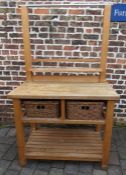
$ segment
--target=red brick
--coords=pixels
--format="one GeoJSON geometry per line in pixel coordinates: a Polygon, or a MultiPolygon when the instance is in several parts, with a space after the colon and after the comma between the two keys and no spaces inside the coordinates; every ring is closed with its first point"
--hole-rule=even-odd
{"type": "Polygon", "coordinates": [[[57,34],[55,34],[51,33],[50,36],[50,38],[54,38],[59,39],[60,38],[64,38],[64,34],[55,33],[57,34]]]}
{"type": "Polygon", "coordinates": [[[56,55],[59,56],[63,56],[63,52],[61,51],[56,51],[56,55]]]}
{"type": "Polygon", "coordinates": [[[73,56],[77,57],[75,56],[79,57],[80,56],[80,52],[75,52],[74,51],[73,56]]]}
{"type": "Polygon", "coordinates": [[[126,64],[126,60],[122,59],[118,59],[117,62],[119,64],[126,64]]]}
{"type": "Polygon", "coordinates": [[[18,45],[5,45],[5,49],[18,49],[19,48],[18,45]]]}
{"type": "Polygon", "coordinates": [[[109,64],[108,67],[109,68],[119,69],[123,67],[122,66],[118,64],[109,64]]]}
{"type": "Polygon", "coordinates": [[[55,55],[54,54],[54,51],[44,51],[44,55],[51,56],[55,55]]]}
{"type": "MultiPolygon", "coordinates": [[[[20,13],[19,14],[21,13],[21,9],[20,8],[16,8],[16,13],[20,13]]],[[[32,13],[32,9],[28,9],[28,12],[31,13],[32,13]]]]}
{"type": "Polygon", "coordinates": [[[84,14],[84,10],[75,10],[71,9],[70,11],[69,9],[69,14],[84,14]]]}
{"type": "Polygon", "coordinates": [[[9,50],[2,50],[2,55],[9,55],[9,50]]]}
{"type": "Polygon", "coordinates": [[[115,74],[125,74],[125,70],[117,70],[116,69],[115,74]]]}
{"type": "Polygon", "coordinates": [[[18,54],[17,50],[10,50],[10,54],[13,55],[18,55],[18,54]]]}
{"type": "Polygon", "coordinates": [[[62,50],[62,46],[54,45],[49,45],[48,44],[47,49],[52,50],[62,50]]]}
{"type": "Polygon", "coordinates": [[[64,50],[71,50],[69,51],[74,50],[77,48],[73,46],[64,46],[64,50]]]}
{"type": "Polygon", "coordinates": [[[5,19],[5,15],[0,14],[0,20],[5,19]]]}
{"type": "Polygon", "coordinates": [[[87,28],[89,29],[85,29],[85,33],[90,33],[90,35],[93,31],[94,30],[87,28]]]}
{"type": "Polygon", "coordinates": [[[72,53],[70,52],[65,52],[64,55],[67,56],[72,56],[72,53]]]}
{"type": "Polygon", "coordinates": [[[72,39],[81,39],[82,35],[80,34],[67,34],[67,38],[72,39]]]}
{"type": "Polygon", "coordinates": [[[38,14],[49,14],[49,9],[35,9],[35,13],[38,14]]]}

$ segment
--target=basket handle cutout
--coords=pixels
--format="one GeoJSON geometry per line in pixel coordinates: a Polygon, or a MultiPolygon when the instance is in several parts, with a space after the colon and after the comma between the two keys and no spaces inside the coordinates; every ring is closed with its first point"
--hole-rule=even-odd
{"type": "Polygon", "coordinates": [[[89,110],[89,106],[81,106],[81,109],[84,110],[89,110]]]}
{"type": "Polygon", "coordinates": [[[44,105],[40,106],[42,105],[38,105],[37,108],[38,109],[45,109],[45,106],[44,105]]]}

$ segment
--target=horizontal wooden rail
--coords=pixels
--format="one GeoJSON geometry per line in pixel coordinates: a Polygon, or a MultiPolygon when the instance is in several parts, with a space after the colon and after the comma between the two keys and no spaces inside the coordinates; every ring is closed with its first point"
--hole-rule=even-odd
{"type": "MultiPolygon", "coordinates": [[[[70,7],[68,6],[72,7],[70,6],[75,7],[80,7],[84,8],[84,6],[90,6],[88,5],[93,6],[97,6],[112,5],[116,3],[114,2],[105,2],[101,1],[97,2],[94,1],[90,2],[80,2],[79,4],[77,0],[73,2],[68,4],[67,2],[67,4],[63,3],[65,4],[61,3],[63,4],[59,3],[58,5],[57,1],[55,1],[54,0],[53,4],[43,4],[45,3],[37,4],[28,4],[24,6],[29,7],[33,7],[31,8],[35,7],[39,7],[41,8],[48,7],[70,7]],[[54,4],[55,2],[56,2],[56,4],[54,4]]],[[[19,8],[23,6],[25,5],[19,5],[19,8]]]]}
{"type": "Polygon", "coordinates": [[[64,82],[75,82],[77,83],[82,82],[89,83],[87,82],[92,82],[96,83],[94,82],[99,82],[99,76],[95,75],[95,76],[90,75],[82,76],[81,75],[79,76],[73,75],[75,76],[69,75],[71,76],[64,76],[62,75],[58,76],[52,75],[54,76],[39,75],[34,75],[32,78],[33,81],[40,81],[44,82],[42,81],[48,82],[46,81],[55,82],[61,82],[59,83],[64,82]]]}
{"type": "Polygon", "coordinates": [[[44,118],[28,118],[24,117],[23,119],[23,123],[38,123],[49,124],[53,123],[51,124],[100,124],[104,125],[105,124],[105,120],[70,120],[66,119],[62,120],[58,119],[54,119],[48,118],[50,119],[44,118]]]}
{"type": "Polygon", "coordinates": [[[31,72],[102,72],[102,69],[100,68],[81,68],[71,67],[61,68],[55,67],[57,68],[53,67],[54,68],[50,67],[52,68],[47,68],[43,67],[45,68],[33,68],[32,67],[31,72]]]}
{"type": "Polygon", "coordinates": [[[51,58],[53,59],[43,58],[45,59],[41,58],[35,58],[37,59],[32,59],[32,62],[84,62],[82,63],[89,62],[100,62],[100,59],[98,58],[89,58],[81,59],[79,58],[80,59],[75,58],[74,60],[74,58],[70,59],[66,59],[60,58],[55,59],[51,58]]]}

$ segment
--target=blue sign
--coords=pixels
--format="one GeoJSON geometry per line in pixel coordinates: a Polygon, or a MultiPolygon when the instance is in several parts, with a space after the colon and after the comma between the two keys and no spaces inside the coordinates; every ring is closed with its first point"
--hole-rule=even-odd
{"type": "Polygon", "coordinates": [[[126,22],[126,4],[114,4],[113,6],[112,4],[111,15],[111,21],[114,22],[126,22]]]}

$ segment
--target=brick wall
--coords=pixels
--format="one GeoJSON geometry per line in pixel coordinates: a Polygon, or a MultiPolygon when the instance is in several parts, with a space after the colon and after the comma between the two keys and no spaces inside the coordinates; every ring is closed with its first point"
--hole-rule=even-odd
{"type": "MultiPolygon", "coordinates": [[[[55,58],[60,57],[66,58],[89,57],[98,58],[100,57],[102,25],[103,9],[104,6],[87,6],[84,8],[73,8],[69,9],[64,7],[59,10],[55,8],[50,10],[46,8],[42,9],[38,9],[30,10],[30,29],[32,52],[33,57],[42,57],[40,58],[51,57],[55,58]]],[[[25,75],[23,49],[21,27],[21,18],[16,8],[21,4],[33,3],[35,1],[30,1],[26,0],[20,1],[9,0],[7,1],[0,1],[0,121],[7,121],[12,118],[13,114],[12,107],[12,101],[6,98],[6,94],[26,80],[25,75]]],[[[114,89],[119,93],[121,97],[120,101],[116,104],[115,113],[115,117],[119,119],[125,117],[126,113],[126,92],[125,88],[126,84],[126,58],[126,23],[111,23],[110,34],[109,50],[107,60],[107,72],[106,77],[109,83],[113,85],[114,89]]],[[[86,64],[82,63],[75,63],[71,65],[71,63],[62,63],[58,64],[54,63],[46,63],[40,66],[74,66],[86,67],[90,66],[95,67],[99,66],[96,63],[91,65],[86,64]]],[[[124,1],[117,1],[120,2],[126,2],[124,1]]],[[[40,3],[38,0],[36,3],[40,3]]],[[[52,1],[48,2],[52,4],[52,1]]],[[[64,1],[60,1],[61,3],[64,1]]]]}

